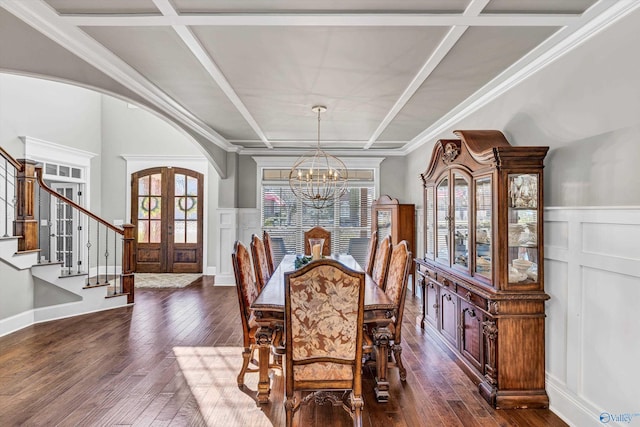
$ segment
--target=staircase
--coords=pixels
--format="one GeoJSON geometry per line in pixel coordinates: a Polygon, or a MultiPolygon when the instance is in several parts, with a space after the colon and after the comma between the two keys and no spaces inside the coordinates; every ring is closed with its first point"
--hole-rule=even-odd
{"type": "Polygon", "coordinates": [[[42,167],[28,160],[16,160],[0,147],[0,184],[0,210],[3,217],[0,232],[0,295],[4,298],[22,298],[19,310],[28,302],[33,294],[33,308],[11,316],[6,312],[8,305],[0,303],[0,336],[36,323],[125,306],[134,302],[135,238],[134,226],[128,224],[120,228],[113,225],[48,187],[44,181],[42,167]],[[41,219],[43,212],[65,213],[66,217],[41,219]],[[57,231],[52,232],[51,223],[57,224],[57,231]],[[21,294],[23,282],[25,294],[21,294]]]}
{"type": "Polygon", "coordinates": [[[12,267],[19,270],[30,269],[36,287],[52,286],[58,288],[55,292],[64,296],[59,303],[34,308],[30,316],[22,316],[23,320],[11,326],[2,324],[4,319],[0,319],[0,335],[19,329],[31,323],[36,323],[120,307],[128,305],[127,294],[114,294],[113,281],[120,278],[110,278],[110,282],[104,282],[98,285],[87,285],[87,274],[75,275],[63,274],[62,263],[57,262],[38,264],[38,251],[26,252],[17,252],[19,237],[0,237],[0,260],[12,267]]]}

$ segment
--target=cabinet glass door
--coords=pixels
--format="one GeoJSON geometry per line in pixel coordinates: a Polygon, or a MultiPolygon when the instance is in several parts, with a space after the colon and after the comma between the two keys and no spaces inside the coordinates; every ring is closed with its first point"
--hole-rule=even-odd
{"type": "Polygon", "coordinates": [[[436,195],[436,220],[437,224],[436,237],[436,259],[441,262],[447,265],[450,264],[448,243],[449,239],[449,182],[448,178],[444,178],[437,186],[436,195]]]}
{"type": "Polygon", "coordinates": [[[426,237],[426,251],[425,255],[427,259],[433,260],[435,257],[435,246],[434,209],[435,204],[434,201],[434,188],[429,186],[426,190],[426,210],[425,214],[426,218],[426,231],[425,229],[426,237]]]}
{"type": "Polygon", "coordinates": [[[454,223],[454,234],[453,238],[454,244],[454,264],[461,267],[468,268],[469,262],[468,256],[469,254],[469,228],[470,223],[469,216],[469,182],[465,177],[457,173],[453,174],[454,185],[453,189],[454,201],[453,205],[454,213],[453,219],[454,223]]]}
{"type": "Polygon", "coordinates": [[[377,215],[376,221],[377,227],[377,238],[379,242],[383,240],[386,237],[391,235],[392,218],[392,214],[390,210],[382,209],[377,211],[376,215],[377,215]]]}
{"type": "Polygon", "coordinates": [[[508,239],[509,283],[524,284],[534,283],[538,281],[538,244],[537,240],[538,232],[538,174],[508,174],[509,205],[508,203],[508,239]]]}
{"type": "Polygon", "coordinates": [[[476,258],[475,265],[475,273],[491,279],[492,253],[491,247],[492,229],[492,196],[491,177],[477,179],[475,182],[476,200],[475,237],[476,258]]]}

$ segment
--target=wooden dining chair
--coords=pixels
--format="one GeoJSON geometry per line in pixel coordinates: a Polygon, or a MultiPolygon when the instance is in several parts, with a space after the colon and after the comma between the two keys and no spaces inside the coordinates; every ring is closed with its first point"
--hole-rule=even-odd
{"type": "Polygon", "coordinates": [[[263,230],[263,241],[267,263],[269,271],[269,275],[272,275],[275,270],[276,266],[275,265],[275,261],[274,248],[272,240],[268,232],[263,230]]]}
{"type": "Polygon", "coordinates": [[[391,244],[390,237],[386,236],[380,243],[375,254],[375,259],[371,274],[370,274],[375,283],[384,290],[390,257],[391,251],[391,244]]]}
{"type": "MultiPolygon", "coordinates": [[[[385,293],[394,304],[396,308],[395,313],[392,319],[392,323],[387,326],[390,332],[389,348],[393,356],[393,360],[387,363],[387,367],[396,367],[398,368],[401,381],[406,381],[406,370],[403,364],[401,356],[402,352],[401,341],[401,329],[409,274],[412,263],[412,254],[409,250],[407,241],[403,240],[392,248],[388,273],[386,281],[385,293]]],[[[368,333],[367,342],[372,342],[373,329],[378,326],[374,324],[368,324],[367,329],[368,333]]],[[[375,363],[372,359],[369,363],[375,363]]]]}
{"type": "Polygon", "coordinates": [[[365,269],[364,267],[366,273],[371,276],[372,275],[375,258],[377,247],[377,231],[374,231],[371,235],[369,242],[367,255],[366,260],[365,269]]]}
{"type": "Polygon", "coordinates": [[[324,244],[323,248],[322,255],[327,256],[331,255],[331,232],[328,230],[320,226],[316,226],[304,232],[304,241],[305,255],[311,255],[311,249],[309,245],[309,238],[324,238],[324,244]]]}
{"type": "Polygon", "coordinates": [[[351,413],[354,426],[362,426],[363,402],[361,381],[365,273],[349,269],[337,261],[329,259],[320,259],[285,275],[285,334],[286,338],[285,375],[285,395],[286,427],[292,427],[294,414],[303,402],[307,402],[314,396],[317,401],[330,402],[336,406],[340,404],[351,413]],[[350,391],[347,403],[332,393],[345,390],[350,391]],[[313,396],[301,397],[303,391],[311,392],[313,396]]]}
{"type": "Polygon", "coordinates": [[[251,238],[251,242],[250,244],[253,263],[258,291],[259,293],[268,281],[271,275],[268,265],[267,257],[263,241],[254,233],[251,238]]]}
{"type": "Polygon", "coordinates": [[[255,338],[255,334],[258,328],[257,324],[251,315],[250,306],[257,297],[259,292],[253,279],[251,262],[247,248],[240,242],[236,240],[232,257],[232,262],[235,275],[237,293],[239,302],[243,335],[243,364],[237,379],[237,383],[240,388],[244,385],[244,377],[246,373],[258,372],[259,363],[254,357],[254,352],[258,348],[255,338]],[[256,365],[256,368],[249,368],[250,364],[256,365]]]}

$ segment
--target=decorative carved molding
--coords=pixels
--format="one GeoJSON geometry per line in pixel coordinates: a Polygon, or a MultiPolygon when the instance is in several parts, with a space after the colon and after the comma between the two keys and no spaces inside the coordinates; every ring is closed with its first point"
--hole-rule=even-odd
{"type": "Polygon", "coordinates": [[[451,143],[447,143],[444,147],[443,160],[445,164],[449,164],[450,163],[457,158],[460,153],[460,152],[456,144],[449,142],[451,143]]]}
{"type": "Polygon", "coordinates": [[[498,334],[498,329],[495,321],[491,320],[483,322],[483,329],[485,337],[486,337],[487,353],[485,369],[485,377],[489,383],[494,387],[497,387],[496,352],[496,341],[498,334]]]}
{"type": "Polygon", "coordinates": [[[492,314],[498,314],[499,312],[499,301],[489,301],[488,305],[489,311],[492,314]]]}

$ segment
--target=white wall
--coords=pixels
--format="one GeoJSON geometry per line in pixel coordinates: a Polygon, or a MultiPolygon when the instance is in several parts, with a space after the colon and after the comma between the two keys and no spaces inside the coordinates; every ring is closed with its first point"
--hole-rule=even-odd
{"type": "MultiPolygon", "coordinates": [[[[637,339],[638,318],[635,313],[635,303],[640,297],[639,210],[625,207],[640,206],[640,75],[640,55],[636,54],[640,37],[640,11],[636,11],[593,37],[477,111],[453,125],[434,140],[454,137],[453,129],[501,129],[514,146],[541,145],[551,147],[545,162],[545,225],[545,288],[552,298],[547,304],[547,328],[546,367],[551,408],[573,425],[602,425],[599,420],[600,413],[640,413],[637,397],[640,393],[640,377],[636,362],[640,357],[640,346],[637,339]],[[609,206],[614,208],[574,210],[571,206],[609,206]]],[[[425,170],[431,155],[432,145],[428,144],[415,150],[407,158],[408,171],[406,185],[415,204],[423,206],[421,182],[416,177],[425,170]]]]}

